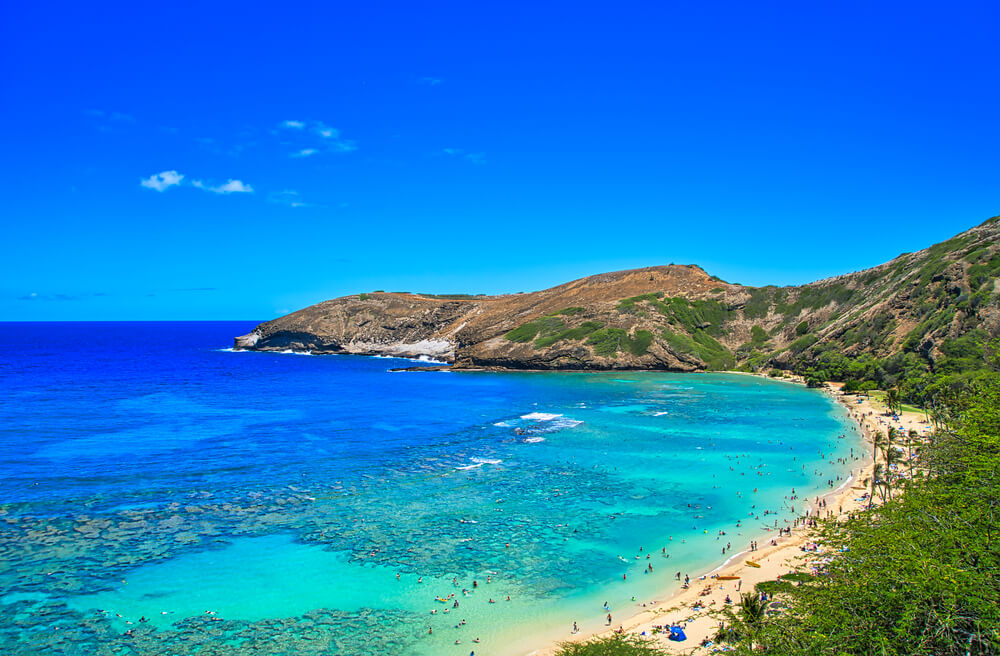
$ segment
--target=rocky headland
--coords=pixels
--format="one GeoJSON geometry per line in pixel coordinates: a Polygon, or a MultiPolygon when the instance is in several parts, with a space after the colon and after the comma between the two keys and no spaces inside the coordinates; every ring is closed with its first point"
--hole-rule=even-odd
{"type": "Polygon", "coordinates": [[[820,358],[831,349],[848,356],[886,357],[907,349],[931,361],[945,355],[949,343],[975,331],[986,338],[1000,334],[1000,308],[997,279],[1000,274],[1000,217],[995,217],[947,241],[915,253],[904,254],[880,266],[803,285],[750,287],[723,281],[694,265],[667,265],[593,275],[538,292],[492,296],[432,295],[402,292],[363,293],[326,301],[261,324],[248,334],[234,338],[236,349],[267,351],[300,351],[426,358],[452,363],[455,368],[574,370],[650,369],[688,372],[729,369],[739,366],[791,368],[794,363],[820,358]]]}

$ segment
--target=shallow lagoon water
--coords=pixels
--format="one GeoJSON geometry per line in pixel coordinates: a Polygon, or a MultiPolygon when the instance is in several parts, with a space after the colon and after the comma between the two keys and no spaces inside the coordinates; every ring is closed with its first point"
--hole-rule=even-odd
{"type": "Polygon", "coordinates": [[[619,619],[676,589],[675,572],[701,574],[796,515],[804,503],[789,496],[814,496],[844,482],[861,442],[841,410],[822,394],[793,385],[737,375],[514,373],[388,373],[392,359],[227,352],[230,338],[253,327],[248,323],[159,324],[0,324],[0,392],[5,408],[0,430],[0,645],[6,653],[202,653],[469,654],[522,654],[551,638],[564,638],[575,620],[585,629],[603,626],[605,600],[619,619]]]}

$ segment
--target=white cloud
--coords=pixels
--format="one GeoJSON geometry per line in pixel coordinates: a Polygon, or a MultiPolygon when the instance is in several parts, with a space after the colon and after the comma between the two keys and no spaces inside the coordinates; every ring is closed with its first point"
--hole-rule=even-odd
{"type": "Polygon", "coordinates": [[[343,152],[341,153],[352,152],[357,150],[356,142],[350,140],[336,141],[331,147],[336,152],[343,152]]]}
{"type": "Polygon", "coordinates": [[[443,148],[440,152],[445,155],[452,155],[461,154],[463,151],[463,149],[457,148],[443,148]]]}
{"type": "Polygon", "coordinates": [[[268,196],[268,200],[273,203],[285,205],[292,208],[308,207],[312,207],[313,204],[304,202],[301,198],[299,192],[292,190],[286,190],[278,192],[273,192],[268,196]]]}
{"type": "Polygon", "coordinates": [[[340,135],[340,131],[338,129],[326,126],[322,123],[318,123],[315,129],[316,131],[321,137],[329,139],[339,139],[340,135]]]}
{"type": "MultiPolygon", "coordinates": [[[[290,129],[300,131],[304,139],[281,137],[283,145],[292,144],[297,150],[290,154],[291,157],[307,157],[325,152],[342,153],[348,153],[358,150],[357,142],[342,138],[340,129],[326,125],[321,121],[308,121],[288,120],[279,124],[280,128],[290,129]]],[[[272,133],[279,134],[277,130],[272,133]]]]}
{"type": "Polygon", "coordinates": [[[146,179],[140,181],[141,186],[161,192],[165,191],[168,187],[179,185],[185,176],[179,173],[175,170],[171,170],[155,174],[146,179]]]}
{"type": "Polygon", "coordinates": [[[486,164],[485,153],[470,153],[465,155],[465,158],[469,161],[474,164],[486,164]]]}
{"type": "Polygon", "coordinates": [[[253,193],[253,188],[249,185],[237,179],[229,179],[225,184],[218,186],[210,186],[199,180],[193,181],[192,184],[197,188],[214,193],[220,194],[241,193],[253,193]]]}
{"type": "Polygon", "coordinates": [[[431,86],[436,86],[442,83],[443,81],[442,79],[433,77],[422,77],[417,79],[417,83],[426,85],[431,86]]]}

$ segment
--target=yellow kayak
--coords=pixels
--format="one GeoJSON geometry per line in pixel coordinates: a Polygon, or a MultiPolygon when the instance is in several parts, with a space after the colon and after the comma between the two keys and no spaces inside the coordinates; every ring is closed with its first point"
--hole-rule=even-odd
{"type": "Polygon", "coordinates": [[[762,566],[761,565],[755,562],[751,561],[746,561],[746,565],[751,566],[749,567],[759,568],[762,566]]]}

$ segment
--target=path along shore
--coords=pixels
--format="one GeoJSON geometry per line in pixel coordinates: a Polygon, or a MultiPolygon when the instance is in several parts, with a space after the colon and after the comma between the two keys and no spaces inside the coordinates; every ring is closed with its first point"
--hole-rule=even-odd
{"type": "MultiPolygon", "coordinates": [[[[583,633],[567,635],[563,642],[578,642],[619,630],[651,637],[669,653],[686,654],[710,654],[719,645],[701,646],[702,641],[710,641],[720,623],[715,613],[726,606],[725,599],[728,594],[736,608],[742,592],[750,592],[759,583],[772,580],[795,571],[808,571],[810,562],[831,555],[821,544],[816,544],[816,532],[800,522],[782,537],[761,538],[756,552],[744,551],[732,557],[719,569],[691,578],[690,587],[676,592],[663,601],[651,603],[636,602],[632,616],[601,633],[583,633]],[[676,643],[667,639],[668,632],[654,632],[654,627],[668,627],[672,625],[682,625],[688,640],[676,643]],[[738,576],[739,580],[718,580],[715,576],[738,576]],[[747,561],[755,562],[759,567],[748,566],[747,561]]],[[[871,447],[875,433],[883,433],[891,426],[902,429],[904,435],[913,429],[923,438],[929,433],[930,427],[922,413],[904,412],[896,419],[886,416],[885,406],[873,399],[844,396],[840,393],[840,383],[828,383],[827,392],[844,405],[852,418],[858,423],[867,444],[871,447]]],[[[867,507],[869,501],[862,496],[871,489],[863,487],[873,471],[872,453],[868,452],[863,457],[861,470],[840,488],[806,505],[810,518],[840,517],[867,507]]],[[[528,656],[550,656],[558,650],[558,644],[553,644],[532,652],[528,656]]]]}

